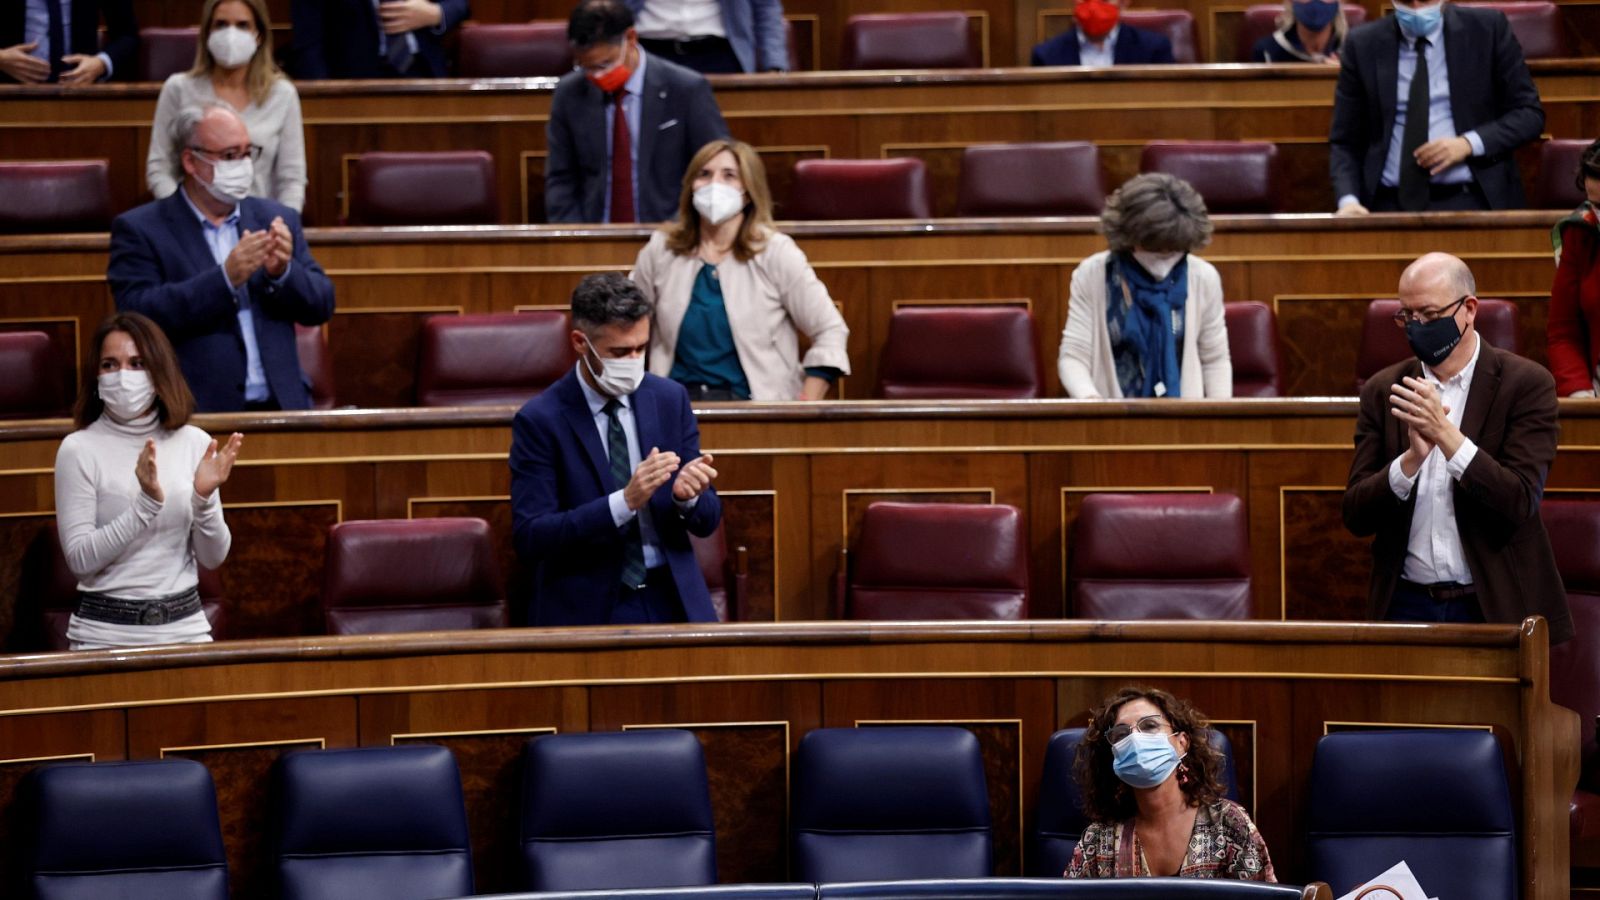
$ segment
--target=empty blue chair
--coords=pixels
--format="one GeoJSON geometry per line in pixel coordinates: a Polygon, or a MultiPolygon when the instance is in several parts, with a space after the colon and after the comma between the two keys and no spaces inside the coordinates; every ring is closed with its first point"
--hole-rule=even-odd
{"type": "Polygon", "coordinates": [[[1040,900],[1045,897],[1066,900],[1298,900],[1306,893],[1302,887],[1241,881],[1180,878],[1069,879],[1055,878],[995,878],[972,880],[934,880],[828,885],[820,885],[819,900],[987,900],[1040,900]]]}
{"type": "Polygon", "coordinates": [[[113,897],[123,900],[227,900],[227,872],[212,778],[205,766],[190,759],[134,762],[70,763],[44,767],[31,773],[24,794],[36,813],[28,829],[34,842],[28,871],[33,894],[39,900],[90,900],[113,897]]]}
{"type": "Polygon", "coordinates": [[[458,768],[450,751],[434,744],[303,751],[286,754],[276,764],[281,808],[278,839],[278,870],[282,900],[344,900],[354,897],[381,897],[387,900],[418,900],[469,895],[474,891],[469,838],[458,768]]]}
{"type": "Polygon", "coordinates": [[[817,886],[808,884],[739,884],[735,885],[712,885],[685,887],[622,889],[614,890],[540,892],[484,896],[480,900],[696,900],[703,897],[719,898],[723,900],[816,900],[817,886]]]}
{"type": "Polygon", "coordinates": [[[977,878],[992,875],[991,821],[980,747],[972,732],[956,727],[895,726],[812,730],[801,740],[796,758],[792,821],[794,840],[793,870],[797,879],[816,883],[927,878],[977,878]]]}
{"type": "Polygon", "coordinates": [[[1455,900],[1509,900],[1518,896],[1518,858],[1513,809],[1500,746],[1490,733],[1477,730],[1434,729],[1336,732],[1319,740],[1312,763],[1307,851],[1310,877],[1328,883],[1338,897],[1404,859],[1428,895],[1455,900]]]}
{"type": "Polygon", "coordinates": [[[714,827],[703,753],[698,739],[687,730],[652,730],[554,735],[533,739],[526,745],[521,818],[521,841],[525,888],[536,891],[570,891],[710,885],[716,883],[714,827]]]}

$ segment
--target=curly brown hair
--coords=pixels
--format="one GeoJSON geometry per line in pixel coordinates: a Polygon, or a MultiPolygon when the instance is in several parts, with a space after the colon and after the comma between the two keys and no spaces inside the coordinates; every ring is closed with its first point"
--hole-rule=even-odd
{"type": "Polygon", "coordinates": [[[1114,823],[1131,819],[1138,810],[1133,792],[1113,771],[1113,750],[1105,734],[1115,725],[1118,712],[1126,703],[1142,699],[1156,706],[1172,726],[1174,732],[1188,735],[1189,749],[1181,765],[1179,783],[1189,805],[1195,807],[1213,804],[1226,794],[1221,780],[1225,761],[1208,739],[1209,720],[1189,702],[1158,689],[1129,685],[1105,700],[1102,706],[1091,711],[1088,727],[1077,748],[1073,771],[1087,816],[1097,823],[1114,823]]]}

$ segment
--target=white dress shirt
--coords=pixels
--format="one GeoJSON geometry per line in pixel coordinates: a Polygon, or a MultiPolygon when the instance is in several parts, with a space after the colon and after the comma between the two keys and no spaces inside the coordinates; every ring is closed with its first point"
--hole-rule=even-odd
{"type": "Polygon", "coordinates": [[[1080,66],[1104,67],[1113,65],[1116,41],[1120,31],[1120,23],[1107,34],[1102,42],[1097,43],[1088,38],[1081,28],[1078,29],[1080,66]]]}
{"type": "Polygon", "coordinates": [[[645,0],[637,15],[637,31],[640,37],[652,39],[679,40],[709,36],[726,37],[720,0],[645,0]]]}

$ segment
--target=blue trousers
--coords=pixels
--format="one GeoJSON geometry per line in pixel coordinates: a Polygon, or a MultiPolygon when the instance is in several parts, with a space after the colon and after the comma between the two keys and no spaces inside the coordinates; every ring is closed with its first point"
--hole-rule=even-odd
{"type": "Polygon", "coordinates": [[[682,623],[688,620],[668,566],[662,565],[648,571],[644,586],[636,590],[630,590],[618,584],[615,589],[618,593],[611,610],[610,624],[682,623]]]}
{"type": "Polygon", "coordinates": [[[1482,610],[1475,595],[1446,600],[1436,600],[1425,591],[1413,587],[1404,582],[1398,582],[1385,615],[1386,620],[1403,622],[1470,623],[1481,623],[1485,621],[1482,610]]]}

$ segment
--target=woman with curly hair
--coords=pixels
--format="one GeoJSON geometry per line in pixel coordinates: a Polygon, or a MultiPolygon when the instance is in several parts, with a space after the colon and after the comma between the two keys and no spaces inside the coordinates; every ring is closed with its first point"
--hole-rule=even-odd
{"type": "Polygon", "coordinates": [[[1266,845],[1244,808],[1222,796],[1223,759],[1206,738],[1209,722],[1192,705],[1161,690],[1127,686],[1093,711],[1091,722],[1077,750],[1073,770],[1091,823],[1082,835],[1064,877],[1073,878],[1172,876],[1277,882],[1266,845]]]}

